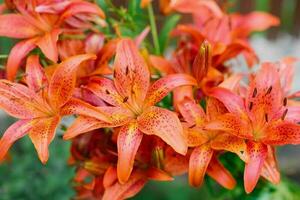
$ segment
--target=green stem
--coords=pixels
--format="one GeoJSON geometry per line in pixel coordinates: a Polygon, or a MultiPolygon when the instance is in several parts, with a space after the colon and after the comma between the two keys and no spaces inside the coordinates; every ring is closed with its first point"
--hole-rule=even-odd
{"type": "Polygon", "coordinates": [[[0,54],[0,59],[4,59],[8,58],[8,55],[2,54],[0,54]]]}
{"type": "Polygon", "coordinates": [[[160,49],[158,37],[154,14],[152,4],[150,3],[147,8],[148,10],[149,19],[150,23],[151,31],[154,44],[154,46],[155,54],[159,55],[160,53],[160,49]]]}

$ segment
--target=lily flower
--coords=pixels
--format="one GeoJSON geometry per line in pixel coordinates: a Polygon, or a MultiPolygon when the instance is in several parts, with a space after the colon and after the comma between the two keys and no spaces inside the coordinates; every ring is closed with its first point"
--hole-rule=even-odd
{"type": "Polygon", "coordinates": [[[88,104],[79,100],[72,99],[73,92],[75,87],[76,69],[81,62],[91,59],[95,59],[94,54],[85,54],[71,57],[58,65],[54,73],[50,79],[46,77],[40,64],[38,56],[34,55],[28,57],[25,78],[27,86],[19,83],[14,83],[7,80],[0,80],[0,107],[10,115],[19,119],[19,120],[9,127],[3,135],[0,141],[0,160],[2,160],[11,146],[15,141],[28,134],[36,149],[40,160],[45,164],[49,158],[48,146],[54,138],[56,129],[60,121],[62,116],[76,113],[78,114],[91,113],[95,112],[99,114],[100,119],[108,121],[105,116],[88,104]]]}
{"type": "Polygon", "coordinates": [[[32,50],[38,46],[47,58],[56,63],[58,59],[57,42],[60,34],[64,32],[63,22],[73,16],[84,13],[89,13],[101,16],[103,16],[102,10],[94,4],[82,1],[75,1],[68,6],[61,15],[45,13],[39,13],[35,11],[36,2],[32,1],[15,1],[13,4],[17,13],[1,14],[0,17],[0,36],[3,36],[11,38],[22,39],[22,41],[18,42],[12,49],[9,55],[6,68],[7,70],[7,78],[10,80],[14,80],[15,76],[23,58],[32,50]]]}
{"type": "Polygon", "coordinates": [[[187,147],[183,133],[183,129],[177,116],[174,112],[155,106],[162,99],[173,89],[179,86],[186,85],[195,85],[196,81],[188,75],[178,74],[167,76],[156,81],[150,87],[150,75],[148,67],[139,53],[135,43],[131,40],[127,39],[123,39],[117,44],[116,57],[114,63],[114,80],[101,77],[93,78],[87,86],[88,89],[112,106],[99,107],[100,110],[110,114],[111,123],[104,123],[98,119],[90,117],[79,116],[71,127],[67,131],[64,136],[66,140],[85,132],[104,127],[116,127],[120,126],[117,142],[118,150],[118,178],[121,183],[125,183],[128,179],[133,168],[134,158],[142,140],[144,134],[151,135],[155,135],[159,137],[176,151],[181,154],[186,154],[187,147]]]}
{"type": "Polygon", "coordinates": [[[209,98],[207,101],[206,113],[199,104],[196,104],[193,100],[186,97],[178,106],[180,112],[185,120],[184,127],[187,137],[188,146],[193,148],[189,161],[189,184],[195,187],[201,186],[206,173],[227,189],[233,189],[236,184],[235,180],[227,169],[218,161],[217,156],[220,150],[226,150],[237,154],[242,159],[247,161],[246,146],[244,139],[231,135],[222,131],[208,130],[205,129],[205,125],[210,121],[214,120],[221,115],[228,112],[227,110],[221,102],[213,98],[209,98]]]}
{"type": "Polygon", "coordinates": [[[276,64],[270,63],[264,63],[256,76],[250,79],[250,86],[245,97],[242,97],[235,93],[227,89],[219,87],[212,90],[210,95],[221,101],[226,107],[230,113],[225,114],[219,117],[214,121],[209,123],[206,128],[210,130],[220,130],[241,138],[247,139],[247,152],[250,158],[246,163],[244,174],[244,184],[246,192],[249,193],[254,189],[260,176],[262,176],[271,182],[275,184],[280,181],[280,176],[275,155],[274,147],[279,145],[296,144],[300,144],[300,127],[296,122],[300,119],[289,112],[290,108],[287,104],[287,99],[281,85],[279,72],[276,64]]]}

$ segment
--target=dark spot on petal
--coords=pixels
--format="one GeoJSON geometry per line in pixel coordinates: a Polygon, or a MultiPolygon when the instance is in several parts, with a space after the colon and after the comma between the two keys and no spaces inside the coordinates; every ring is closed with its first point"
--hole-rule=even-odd
{"type": "Polygon", "coordinates": [[[107,89],[105,90],[106,94],[110,94],[110,93],[107,89]]]}
{"type": "Polygon", "coordinates": [[[123,103],[126,103],[127,102],[129,97],[125,97],[123,100],[123,103]]]}

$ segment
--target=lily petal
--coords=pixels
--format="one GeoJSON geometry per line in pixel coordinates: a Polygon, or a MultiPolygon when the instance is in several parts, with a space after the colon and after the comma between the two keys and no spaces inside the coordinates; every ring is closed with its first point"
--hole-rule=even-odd
{"type": "Polygon", "coordinates": [[[233,135],[239,137],[243,138],[247,138],[252,139],[251,126],[249,126],[248,122],[236,115],[231,113],[227,113],[218,117],[217,119],[208,123],[205,127],[206,129],[213,130],[225,131],[225,132],[233,135]]]}
{"type": "Polygon", "coordinates": [[[35,100],[38,99],[38,98],[36,94],[23,85],[22,84],[14,83],[11,82],[6,80],[0,80],[0,107],[6,111],[9,114],[17,118],[24,119],[32,119],[32,118],[45,116],[45,112],[44,108],[41,108],[39,104],[40,103],[35,100]]]}
{"type": "Polygon", "coordinates": [[[151,64],[155,69],[159,70],[159,72],[166,74],[170,74],[175,73],[173,67],[172,69],[172,65],[171,62],[170,62],[163,57],[162,56],[150,55],[149,58],[151,64]]]}
{"type": "Polygon", "coordinates": [[[151,107],[144,111],[144,113],[138,117],[138,121],[139,129],[144,133],[150,135],[155,135],[161,138],[165,142],[169,145],[177,152],[183,155],[185,155],[187,151],[186,139],[184,138],[182,126],[176,114],[168,110],[162,108],[156,107],[151,107]]]}
{"type": "Polygon", "coordinates": [[[144,101],[149,85],[150,81],[150,73],[147,65],[143,58],[139,53],[137,48],[135,44],[132,40],[128,39],[123,39],[118,43],[117,47],[116,56],[114,64],[114,79],[115,85],[120,95],[127,97],[129,102],[134,101],[141,103],[144,101]]]}
{"type": "Polygon", "coordinates": [[[177,104],[177,106],[181,114],[186,122],[191,126],[196,125],[198,126],[203,125],[206,119],[206,116],[204,111],[200,105],[195,103],[195,100],[193,100],[187,97],[185,97],[184,100],[183,100],[177,104]]]}
{"type": "Polygon", "coordinates": [[[37,46],[35,44],[36,38],[32,38],[34,39],[30,39],[22,41],[18,43],[11,49],[7,62],[6,71],[7,79],[12,81],[14,80],[20,65],[23,58],[32,50],[37,46]]]}
{"type": "Polygon", "coordinates": [[[34,125],[29,132],[29,136],[34,145],[36,150],[38,153],[39,158],[44,165],[48,160],[49,156],[49,152],[48,147],[51,142],[54,138],[57,126],[60,121],[60,117],[59,116],[55,116],[55,117],[37,119],[36,123],[34,125]]]}
{"type": "Polygon", "coordinates": [[[215,180],[221,185],[225,188],[231,190],[236,186],[236,182],[232,175],[231,174],[221,163],[216,157],[217,156],[213,156],[211,160],[207,169],[207,174],[215,180]]]}
{"type": "Polygon", "coordinates": [[[71,115],[75,114],[84,116],[89,117],[93,117],[98,120],[109,123],[111,122],[110,117],[109,115],[103,112],[98,108],[91,105],[81,100],[75,98],[71,98],[61,109],[60,113],[62,116],[65,115],[71,115]]]}
{"type": "Polygon", "coordinates": [[[36,43],[36,44],[41,50],[45,55],[48,58],[54,62],[57,62],[58,58],[58,51],[57,46],[58,36],[60,35],[61,31],[62,30],[56,29],[55,29],[48,33],[45,33],[45,35],[39,38],[39,39],[36,43]]]}
{"type": "Polygon", "coordinates": [[[115,200],[126,199],[132,197],[136,194],[143,188],[147,181],[146,177],[143,175],[141,171],[134,171],[131,176],[129,180],[129,181],[124,184],[117,182],[113,185],[111,187],[107,188],[106,189],[102,198],[104,200],[115,200]]]}
{"type": "Polygon", "coordinates": [[[43,91],[44,88],[48,86],[47,79],[47,78],[39,61],[39,56],[37,55],[32,55],[28,57],[26,65],[26,74],[27,74],[26,78],[26,82],[29,88],[34,91],[39,92],[39,91],[43,91]]]}
{"type": "Polygon", "coordinates": [[[189,182],[191,186],[197,187],[202,185],[204,177],[206,173],[207,168],[210,162],[213,155],[213,150],[208,146],[210,145],[202,145],[200,146],[195,148],[192,153],[190,157],[189,166],[189,182]]]}
{"type": "Polygon", "coordinates": [[[4,36],[13,38],[17,38],[21,39],[26,38],[31,38],[35,36],[41,32],[37,28],[27,21],[25,17],[19,14],[5,14],[0,16],[0,36],[4,36]]]}
{"type": "Polygon", "coordinates": [[[277,122],[274,123],[269,125],[264,132],[265,133],[262,139],[263,142],[270,145],[281,145],[292,144],[297,145],[295,144],[300,144],[300,125],[294,123],[288,122],[281,122],[275,123],[277,122]]]}
{"type": "Polygon", "coordinates": [[[101,98],[108,103],[115,106],[121,106],[125,103],[123,103],[123,99],[118,93],[116,89],[112,80],[106,78],[100,77],[94,77],[92,78],[91,78],[86,88],[93,92],[96,95],[101,98]]]}
{"type": "Polygon", "coordinates": [[[91,54],[81,54],[83,55],[74,56],[69,58],[63,62],[58,65],[53,75],[52,76],[49,86],[49,96],[51,105],[55,108],[58,108],[65,104],[71,97],[75,88],[76,70],[80,63],[89,59],[95,59],[95,55],[91,54]]]}
{"type": "Polygon", "coordinates": [[[217,119],[217,117],[223,114],[228,113],[228,111],[224,105],[223,103],[218,100],[214,98],[211,97],[207,99],[206,111],[207,117],[208,115],[209,120],[213,120],[217,119]]]}
{"type": "Polygon", "coordinates": [[[244,113],[245,113],[245,109],[243,100],[241,97],[229,90],[224,88],[214,88],[210,90],[209,96],[213,97],[217,99],[223,103],[228,110],[229,112],[234,113],[240,115],[244,113]]]}
{"type": "Polygon", "coordinates": [[[248,141],[247,146],[247,151],[249,155],[249,162],[245,164],[244,177],[244,185],[246,193],[251,193],[255,187],[258,181],[264,164],[267,154],[267,146],[261,143],[257,143],[250,141],[248,141]]]}
{"type": "Polygon", "coordinates": [[[192,77],[188,75],[184,74],[172,74],[161,78],[152,84],[148,92],[146,97],[145,106],[150,106],[154,105],[161,100],[170,92],[174,89],[181,86],[185,86],[189,85],[193,86],[197,85],[197,84],[196,80],[192,77]]]}
{"type": "Polygon", "coordinates": [[[140,144],[142,140],[143,134],[142,132],[138,130],[138,125],[136,121],[134,121],[130,123],[126,125],[125,125],[120,129],[117,142],[118,150],[118,158],[117,169],[118,179],[121,184],[123,184],[127,182],[133,169],[133,166],[136,154],[140,144]]]}
{"type": "Polygon", "coordinates": [[[4,158],[6,154],[14,142],[19,139],[26,135],[31,128],[32,128],[33,122],[32,120],[19,120],[8,128],[3,135],[0,141],[0,160],[1,162],[4,158]]]}
{"type": "Polygon", "coordinates": [[[268,146],[268,153],[262,169],[261,175],[266,179],[272,183],[274,184],[278,184],[280,181],[280,173],[278,167],[277,159],[276,158],[275,151],[274,147],[268,146]]]}
{"type": "Polygon", "coordinates": [[[101,18],[105,18],[105,15],[102,9],[98,6],[93,3],[81,1],[76,1],[73,3],[71,3],[63,13],[60,20],[62,21],[67,18],[70,17],[74,16],[77,14],[87,13],[88,14],[94,14],[100,16],[101,18]]]}
{"type": "Polygon", "coordinates": [[[82,116],[79,116],[72,124],[67,130],[64,134],[63,139],[66,140],[71,139],[81,134],[86,133],[90,131],[105,127],[109,127],[110,125],[110,124],[96,119],[94,118],[82,116]]]}
{"type": "Polygon", "coordinates": [[[211,148],[217,150],[223,150],[231,152],[236,154],[245,162],[247,162],[249,158],[248,159],[247,150],[247,146],[245,140],[229,134],[220,134],[220,135],[216,137],[212,142],[211,140],[211,148]]]}

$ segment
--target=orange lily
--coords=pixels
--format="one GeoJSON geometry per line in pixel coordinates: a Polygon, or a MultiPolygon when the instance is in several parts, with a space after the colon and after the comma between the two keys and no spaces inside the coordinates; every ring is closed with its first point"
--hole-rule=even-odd
{"type": "Polygon", "coordinates": [[[12,49],[9,55],[7,63],[7,78],[10,80],[14,80],[15,76],[23,58],[32,50],[37,46],[38,46],[48,59],[56,63],[58,59],[57,44],[58,38],[61,33],[65,31],[62,26],[62,24],[65,20],[69,19],[71,15],[76,16],[77,14],[88,13],[98,15],[104,17],[102,10],[94,4],[82,1],[74,1],[65,9],[63,13],[57,13],[53,14],[41,13],[36,12],[35,7],[38,3],[34,1],[30,1],[22,2],[18,1],[13,4],[16,8],[17,13],[4,14],[0,15],[0,36],[2,36],[19,39],[24,39],[17,43],[12,49]]]}
{"type": "Polygon", "coordinates": [[[71,138],[88,131],[103,127],[114,127],[121,126],[118,136],[117,142],[118,150],[118,178],[121,183],[125,183],[128,179],[133,168],[133,164],[135,156],[144,134],[158,136],[180,154],[186,154],[187,148],[182,127],[176,114],[168,110],[154,106],[158,102],[168,94],[173,89],[179,86],[186,85],[195,85],[196,83],[192,77],[182,74],[170,75],[158,80],[150,86],[150,75],[149,70],[144,60],[140,55],[134,42],[128,39],[122,39],[117,46],[117,50],[114,66],[114,80],[103,78],[93,78],[87,86],[88,89],[112,106],[102,107],[98,108],[102,111],[110,113],[111,117],[111,124],[105,123],[94,118],[80,116],[75,122],[67,131],[64,136],[65,140],[71,138]]]}
{"type": "Polygon", "coordinates": [[[220,184],[227,189],[233,189],[237,183],[230,173],[217,159],[217,155],[220,150],[226,150],[235,153],[240,156],[242,160],[247,160],[246,149],[246,143],[243,139],[230,135],[221,131],[205,130],[205,125],[210,121],[214,120],[219,116],[227,112],[227,110],[222,103],[215,99],[211,98],[207,100],[206,114],[200,105],[195,103],[194,101],[186,97],[183,101],[178,104],[178,107],[186,122],[184,124],[185,130],[188,140],[188,146],[193,148],[189,162],[189,184],[195,187],[202,185],[205,174],[207,173],[220,184]]]}
{"type": "Polygon", "coordinates": [[[275,184],[279,182],[280,176],[278,169],[273,146],[289,144],[300,144],[300,126],[293,121],[300,119],[293,118],[293,115],[289,116],[289,109],[290,109],[281,86],[279,73],[276,64],[268,63],[264,63],[255,77],[250,80],[250,85],[246,97],[242,97],[227,89],[221,88],[216,88],[211,91],[211,95],[221,101],[226,107],[230,113],[222,115],[215,121],[210,123],[205,127],[211,130],[221,130],[238,137],[247,139],[247,152],[249,155],[249,159],[246,163],[244,174],[244,183],[246,192],[250,193],[256,185],[260,175],[275,184]]]}
{"type": "MultiPolygon", "coordinates": [[[[72,57],[59,64],[51,78],[48,80],[39,62],[39,58],[35,55],[28,57],[26,71],[26,82],[28,86],[19,83],[15,83],[5,80],[0,80],[0,107],[6,111],[10,115],[20,119],[6,130],[0,141],[0,160],[2,160],[13,143],[20,138],[28,134],[34,145],[38,153],[39,158],[42,163],[46,163],[49,157],[48,146],[54,138],[56,129],[63,115],[67,115],[76,113],[81,114],[94,112],[98,113],[98,111],[88,104],[75,99],[71,99],[75,87],[76,69],[80,63],[89,59],[93,59],[96,57],[91,54],[85,54],[72,57]]],[[[99,119],[106,120],[104,116],[99,113],[99,119]]]]}

